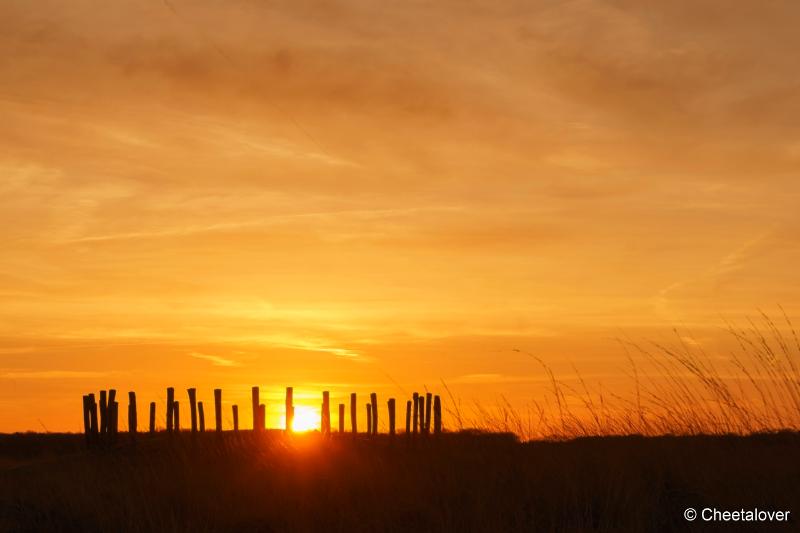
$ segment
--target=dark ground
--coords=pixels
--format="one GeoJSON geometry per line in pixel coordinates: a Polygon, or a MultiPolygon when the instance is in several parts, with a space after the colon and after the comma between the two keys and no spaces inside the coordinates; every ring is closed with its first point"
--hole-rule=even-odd
{"type": "Polygon", "coordinates": [[[790,433],[736,437],[589,438],[557,443],[520,443],[508,435],[450,434],[425,440],[344,437],[325,440],[315,433],[288,438],[275,431],[258,437],[247,432],[173,437],[143,435],[134,449],[122,433],[117,449],[86,452],[81,435],[28,434],[0,435],[0,531],[492,531],[800,531],[800,434],[790,433]],[[790,510],[794,516],[788,523],[708,524],[699,519],[690,523],[682,517],[685,508],[790,510]]]}

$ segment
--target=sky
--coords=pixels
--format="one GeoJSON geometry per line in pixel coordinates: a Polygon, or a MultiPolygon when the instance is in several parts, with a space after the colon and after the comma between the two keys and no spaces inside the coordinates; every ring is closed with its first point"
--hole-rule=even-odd
{"type": "Polygon", "coordinates": [[[80,395],[108,387],[139,392],[139,403],[164,400],[166,386],[195,387],[208,402],[214,387],[223,387],[225,403],[247,404],[250,386],[260,385],[267,400],[268,424],[278,424],[284,387],[294,385],[296,402],[318,408],[321,390],[331,390],[334,404],[351,391],[405,399],[415,390],[443,391],[442,381],[464,402],[527,401],[548,381],[533,354],[567,377],[577,367],[591,382],[618,382],[625,364],[617,338],[661,338],[682,327],[710,350],[725,350],[720,325],[781,304],[791,318],[800,314],[797,266],[800,261],[800,134],[799,3],[792,1],[445,1],[435,2],[188,0],[51,1],[5,0],[0,9],[0,431],[80,429],[80,395]]]}

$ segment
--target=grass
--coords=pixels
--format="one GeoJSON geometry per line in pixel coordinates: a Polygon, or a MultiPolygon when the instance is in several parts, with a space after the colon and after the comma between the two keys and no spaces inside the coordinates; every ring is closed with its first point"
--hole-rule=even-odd
{"type": "MultiPolygon", "coordinates": [[[[80,436],[18,435],[0,437],[0,455],[20,461],[16,467],[3,469],[0,487],[0,531],[629,531],[703,531],[703,524],[689,524],[681,518],[684,507],[793,509],[800,500],[799,434],[787,433],[741,437],[643,437],[585,438],[564,442],[521,442],[510,434],[457,433],[423,439],[357,438],[347,435],[326,439],[315,433],[288,437],[277,431],[258,436],[242,432],[169,438],[167,434],[143,435],[137,446],[94,452],[84,452],[80,436]]],[[[797,527],[795,521],[775,528],[797,527]]]]}
{"type": "Polygon", "coordinates": [[[534,358],[550,381],[549,392],[523,410],[502,399],[494,406],[473,404],[467,414],[452,394],[446,408],[450,424],[459,429],[473,427],[488,431],[511,432],[526,440],[560,440],[585,436],[641,435],[738,435],[800,429],[800,340],[793,325],[784,312],[781,328],[766,314],[762,313],[757,321],[749,320],[746,327],[726,326],[726,330],[737,347],[728,354],[710,354],[691,336],[676,330],[674,343],[619,341],[628,361],[628,384],[615,387],[628,393],[612,392],[600,384],[592,389],[576,370],[570,379],[559,379],[542,359],[534,358]]]}

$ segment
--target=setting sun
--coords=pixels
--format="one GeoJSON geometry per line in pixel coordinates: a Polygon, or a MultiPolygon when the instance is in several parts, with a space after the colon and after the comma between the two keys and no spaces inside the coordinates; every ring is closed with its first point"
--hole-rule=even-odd
{"type": "MultiPolygon", "coordinates": [[[[319,430],[320,413],[311,407],[299,405],[294,405],[294,418],[292,430],[296,432],[319,430]]],[[[281,426],[286,427],[285,415],[281,417],[281,426]]]]}

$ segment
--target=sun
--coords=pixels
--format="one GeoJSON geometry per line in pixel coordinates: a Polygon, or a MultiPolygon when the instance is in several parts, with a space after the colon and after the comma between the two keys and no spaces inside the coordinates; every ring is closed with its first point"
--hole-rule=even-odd
{"type": "MultiPolygon", "coordinates": [[[[310,431],[319,429],[320,423],[320,413],[308,406],[296,405],[294,407],[294,412],[293,431],[298,432],[310,431]]],[[[285,427],[285,415],[282,421],[282,426],[285,427]]]]}

